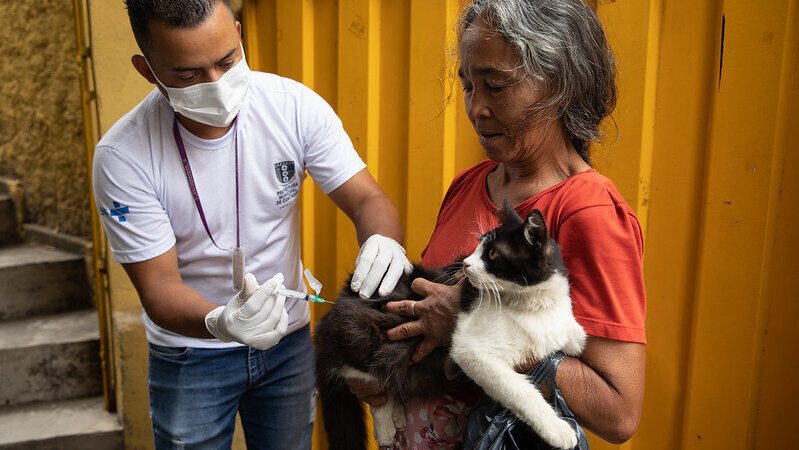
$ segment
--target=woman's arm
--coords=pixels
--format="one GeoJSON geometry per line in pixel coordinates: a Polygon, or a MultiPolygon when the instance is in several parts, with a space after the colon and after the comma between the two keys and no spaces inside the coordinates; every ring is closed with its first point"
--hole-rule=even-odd
{"type": "MultiPolygon", "coordinates": [[[[579,358],[566,358],[559,366],[555,380],[568,405],[581,424],[608,442],[619,443],[627,441],[638,427],[643,403],[645,363],[645,345],[589,336],[584,350],[579,358]]],[[[414,282],[413,290],[427,298],[416,303],[413,312],[417,318],[386,332],[390,340],[397,340],[419,335],[425,336],[423,343],[418,346],[412,359],[417,362],[438,346],[448,344],[458,311],[457,302],[460,286],[445,286],[417,278],[414,282]]],[[[386,309],[391,312],[410,317],[412,301],[387,302],[386,309]]],[[[359,386],[364,391],[358,392],[362,399],[380,392],[379,388],[359,386]]],[[[380,396],[367,399],[381,401],[380,396]]],[[[526,372],[528,368],[520,368],[519,372],[526,372]]]]}
{"type": "Polygon", "coordinates": [[[556,382],[568,405],[581,424],[605,440],[612,443],[623,443],[631,437],[637,428],[640,420],[644,396],[645,348],[643,344],[624,342],[589,336],[584,350],[579,358],[567,358],[560,364],[556,377],[556,382]]]}

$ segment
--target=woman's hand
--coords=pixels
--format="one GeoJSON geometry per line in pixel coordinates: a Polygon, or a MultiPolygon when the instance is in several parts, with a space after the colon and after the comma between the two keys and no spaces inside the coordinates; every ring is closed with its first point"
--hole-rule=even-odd
{"type": "Polygon", "coordinates": [[[386,311],[417,319],[405,323],[387,331],[388,338],[394,341],[421,335],[424,337],[412,356],[412,362],[418,362],[438,347],[448,345],[451,339],[460,305],[460,298],[463,285],[463,281],[453,286],[435,283],[421,278],[416,278],[411,285],[413,291],[425,297],[421,301],[407,300],[389,302],[385,305],[386,311]]]}
{"type": "Polygon", "coordinates": [[[386,403],[387,399],[387,395],[377,383],[359,380],[347,379],[346,382],[350,390],[359,400],[368,404],[371,406],[380,406],[386,403]]]}

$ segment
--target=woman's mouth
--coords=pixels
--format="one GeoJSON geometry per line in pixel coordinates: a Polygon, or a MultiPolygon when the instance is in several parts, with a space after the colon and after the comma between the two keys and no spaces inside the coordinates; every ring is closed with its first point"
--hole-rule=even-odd
{"type": "Polygon", "coordinates": [[[484,144],[491,143],[496,140],[502,137],[504,135],[501,133],[484,133],[480,132],[482,133],[478,133],[481,145],[482,144],[484,144]]]}

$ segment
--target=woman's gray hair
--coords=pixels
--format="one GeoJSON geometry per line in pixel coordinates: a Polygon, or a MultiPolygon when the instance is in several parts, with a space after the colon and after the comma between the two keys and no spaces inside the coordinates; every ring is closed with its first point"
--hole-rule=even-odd
{"type": "Polygon", "coordinates": [[[519,55],[521,68],[543,85],[547,97],[541,104],[534,107],[537,111],[556,111],[563,124],[567,137],[583,159],[589,163],[588,146],[600,137],[599,124],[612,111],[616,104],[615,63],[600,22],[593,10],[581,0],[474,0],[463,12],[459,28],[459,36],[479,18],[493,27],[519,55]]]}

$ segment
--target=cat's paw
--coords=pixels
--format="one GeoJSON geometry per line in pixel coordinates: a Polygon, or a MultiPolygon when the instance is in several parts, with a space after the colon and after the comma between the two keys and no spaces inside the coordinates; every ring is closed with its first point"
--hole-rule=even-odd
{"type": "Polygon", "coordinates": [[[539,435],[551,446],[558,449],[572,449],[577,445],[578,441],[576,433],[566,421],[560,419],[545,427],[540,431],[539,435]]]}
{"type": "Polygon", "coordinates": [[[404,429],[407,424],[407,419],[405,410],[404,406],[402,402],[397,401],[394,406],[392,413],[392,419],[394,426],[398,429],[404,429]]]}
{"type": "Polygon", "coordinates": [[[394,425],[393,421],[389,420],[390,421],[374,421],[374,425],[375,437],[377,442],[381,447],[393,445],[395,435],[397,430],[394,425]]]}

